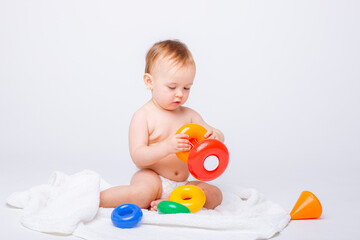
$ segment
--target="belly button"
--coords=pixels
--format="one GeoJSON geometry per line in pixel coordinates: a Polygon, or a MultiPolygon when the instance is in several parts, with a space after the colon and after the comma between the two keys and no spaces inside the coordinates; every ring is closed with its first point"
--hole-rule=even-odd
{"type": "Polygon", "coordinates": [[[176,176],[179,174],[176,170],[175,175],[176,176]]]}

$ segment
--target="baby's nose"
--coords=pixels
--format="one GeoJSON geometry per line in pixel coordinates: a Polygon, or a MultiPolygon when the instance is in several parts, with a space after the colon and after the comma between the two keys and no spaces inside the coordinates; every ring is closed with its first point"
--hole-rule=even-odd
{"type": "Polygon", "coordinates": [[[177,91],[175,96],[178,97],[182,97],[183,95],[182,91],[180,90],[178,91],[177,91]]]}

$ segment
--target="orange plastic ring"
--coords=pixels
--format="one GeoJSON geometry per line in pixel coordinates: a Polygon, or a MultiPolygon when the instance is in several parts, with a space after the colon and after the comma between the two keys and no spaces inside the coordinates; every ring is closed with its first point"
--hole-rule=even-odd
{"type": "MultiPolygon", "coordinates": [[[[178,134],[185,134],[189,136],[189,140],[192,146],[191,145],[191,149],[194,148],[195,145],[206,138],[203,136],[205,135],[207,131],[203,126],[196,124],[191,123],[183,126],[175,133],[178,134]]],[[[188,162],[189,152],[190,151],[186,151],[184,152],[180,152],[176,153],[177,157],[181,160],[186,163],[188,162]]]]}

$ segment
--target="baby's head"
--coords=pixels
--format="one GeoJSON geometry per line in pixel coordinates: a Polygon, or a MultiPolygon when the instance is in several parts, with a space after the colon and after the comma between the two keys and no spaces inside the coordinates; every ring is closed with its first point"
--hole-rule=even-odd
{"type": "Polygon", "coordinates": [[[180,67],[185,66],[191,66],[195,68],[195,63],[191,53],[185,44],[177,40],[164,40],[166,41],[161,41],[154,44],[149,50],[146,56],[146,60],[145,73],[151,74],[154,69],[158,64],[160,60],[170,61],[172,65],[180,67]]]}
{"type": "Polygon", "coordinates": [[[174,110],[185,103],[188,98],[190,90],[194,80],[196,69],[195,63],[191,53],[186,46],[186,45],[176,40],[168,40],[164,41],[158,42],[151,47],[146,56],[146,64],[144,77],[144,81],[148,89],[152,91],[153,100],[155,104],[164,109],[169,110],[174,110]]]}

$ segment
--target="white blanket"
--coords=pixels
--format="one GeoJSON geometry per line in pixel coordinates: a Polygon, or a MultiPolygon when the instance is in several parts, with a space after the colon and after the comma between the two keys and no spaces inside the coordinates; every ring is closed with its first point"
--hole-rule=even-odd
{"type": "Polygon", "coordinates": [[[151,240],[162,239],[266,239],[285,228],[290,220],[289,214],[278,205],[266,199],[254,189],[232,188],[228,190],[222,188],[224,197],[223,203],[214,210],[208,210],[204,209],[196,213],[190,214],[174,214],[160,215],[156,212],[143,210],[143,219],[137,227],[132,229],[119,229],[112,225],[110,216],[113,209],[98,208],[100,191],[110,187],[96,172],[85,170],[70,176],[60,172],[53,173],[48,184],[39,185],[23,192],[15,192],[8,198],[7,203],[12,206],[23,209],[23,215],[21,222],[24,226],[37,231],[50,233],[71,234],[88,240],[113,239],[136,239],[143,238],[151,240]]]}

